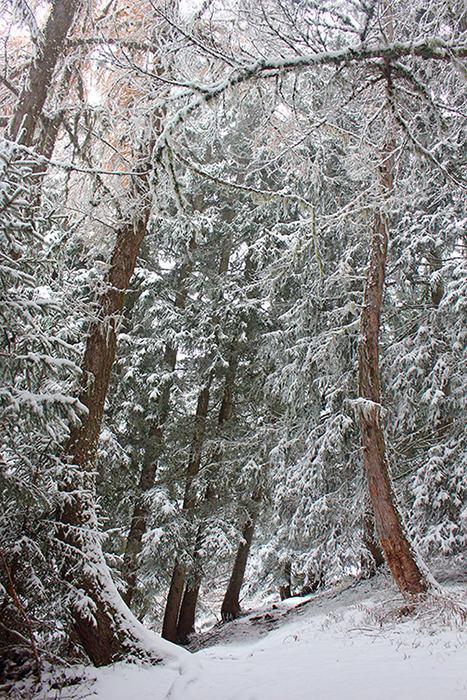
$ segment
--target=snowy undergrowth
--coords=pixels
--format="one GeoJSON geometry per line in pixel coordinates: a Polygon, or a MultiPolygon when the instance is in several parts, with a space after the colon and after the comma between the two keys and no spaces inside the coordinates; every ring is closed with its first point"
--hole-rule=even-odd
{"type": "MultiPolygon", "coordinates": [[[[411,700],[450,700],[467,698],[467,587],[465,583],[449,586],[419,602],[410,601],[399,594],[387,576],[381,575],[370,581],[355,582],[350,579],[324,592],[306,598],[277,602],[252,611],[237,622],[216,626],[192,639],[190,663],[173,662],[154,667],[120,663],[105,669],[76,669],[72,672],[83,679],[79,684],[58,689],[44,686],[40,693],[34,695],[35,700],[67,700],[91,697],[97,700],[257,700],[411,700]]],[[[14,698],[27,697],[18,693],[14,698]]]]}

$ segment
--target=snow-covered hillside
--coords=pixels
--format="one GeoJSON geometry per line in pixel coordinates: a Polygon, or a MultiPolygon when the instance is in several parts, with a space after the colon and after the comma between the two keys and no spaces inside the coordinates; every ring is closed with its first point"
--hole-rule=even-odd
{"type": "MultiPolygon", "coordinates": [[[[467,588],[465,584],[451,585],[417,605],[410,605],[398,592],[388,577],[382,574],[373,580],[357,582],[350,579],[324,592],[305,598],[273,603],[253,611],[234,623],[216,626],[192,639],[191,653],[181,651],[177,662],[164,666],[152,667],[133,664],[121,664],[101,669],[76,669],[66,674],[84,679],[76,685],[58,689],[45,685],[36,698],[90,698],[101,700],[467,700],[467,627],[465,623],[467,606],[467,588]]],[[[28,697],[26,688],[16,687],[17,698],[28,697]]]]}

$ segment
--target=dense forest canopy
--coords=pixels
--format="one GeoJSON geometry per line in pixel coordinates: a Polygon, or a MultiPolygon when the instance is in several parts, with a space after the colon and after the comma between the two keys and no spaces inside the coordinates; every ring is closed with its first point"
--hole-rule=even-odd
{"type": "Polygon", "coordinates": [[[467,146],[467,12],[463,2],[376,0],[244,0],[201,3],[55,0],[50,4],[2,3],[0,183],[0,558],[0,677],[38,670],[44,659],[84,659],[101,666],[128,656],[158,661],[170,655],[171,645],[148,633],[147,627],[171,642],[184,644],[194,629],[196,611],[215,591],[224,596],[220,614],[226,622],[240,615],[240,591],[280,590],[282,596],[314,591],[347,575],[370,576],[386,562],[401,591],[417,596],[464,565],[467,530],[467,451],[465,421],[467,354],[466,162],[467,146]]]}

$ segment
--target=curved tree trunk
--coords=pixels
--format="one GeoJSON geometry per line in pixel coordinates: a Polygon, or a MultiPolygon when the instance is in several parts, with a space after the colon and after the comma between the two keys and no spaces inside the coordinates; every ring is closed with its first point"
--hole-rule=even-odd
{"type": "Polygon", "coordinates": [[[221,608],[221,617],[224,622],[237,619],[241,611],[239,600],[239,596],[243,582],[248,557],[253,537],[256,517],[248,520],[242,531],[242,540],[239,545],[229,583],[223,601],[221,608]]]}
{"type": "MultiPolygon", "coordinates": [[[[381,424],[379,366],[378,348],[381,305],[384,285],[388,240],[387,221],[383,214],[376,212],[374,219],[369,264],[362,311],[360,321],[360,335],[358,355],[359,393],[361,400],[359,415],[361,442],[369,492],[373,508],[376,526],[384,555],[395,581],[401,590],[413,594],[423,593],[427,588],[427,583],[424,576],[415,562],[414,556],[404,532],[400,516],[396,508],[389,478],[383,430],[381,424]]],[[[389,143],[381,167],[381,179],[384,192],[392,192],[394,172],[394,143],[389,143]]]]}
{"type": "MultiPolygon", "coordinates": [[[[64,453],[57,512],[57,534],[63,545],[62,578],[70,584],[70,607],[82,645],[95,665],[104,665],[123,657],[128,653],[156,662],[169,653],[149,634],[124,605],[113,583],[102,553],[95,509],[95,461],[106,396],[115,355],[117,332],[125,300],[126,292],[146,230],[150,211],[147,182],[136,176],[133,185],[133,195],[138,197],[140,210],[133,221],[121,225],[118,231],[106,280],[106,290],[98,301],[97,317],[88,334],[82,366],[82,381],[79,399],[88,409],[79,424],[72,425],[64,453]]],[[[68,33],[81,5],[80,0],[54,0],[44,31],[44,41],[38,57],[30,65],[27,86],[21,94],[8,132],[9,138],[28,146],[32,145],[41,113],[52,84],[53,75],[68,33]]],[[[40,153],[49,156],[53,149],[59,125],[59,118],[45,123],[37,148],[40,153]]]]}

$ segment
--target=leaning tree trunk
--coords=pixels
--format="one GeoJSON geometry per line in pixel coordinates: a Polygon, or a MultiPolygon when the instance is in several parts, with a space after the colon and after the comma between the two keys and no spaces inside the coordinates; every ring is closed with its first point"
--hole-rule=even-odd
{"type": "MultiPolygon", "coordinates": [[[[134,507],[129,533],[125,549],[122,575],[127,585],[122,597],[126,604],[130,605],[136,585],[139,559],[142,547],[142,540],[147,528],[147,521],[149,514],[147,494],[154,485],[157,466],[157,462],[163,439],[163,427],[168,417],[171,382],[168,381],[159,397],[157,409],[157,424],[154,424],[148,436],[148,445],[145,451],[138,488],[139,494],[134,507]]],[[[175,309],[184,310],[187,294],[186,281],[193,267],[193,256],[196,246],[196,240],[194,235],[190,242],[187,259],[182,265],[178,282],[175,300],[175,309]]],[[[174,373],[178,349],[168,345],[165,351],[163,363],[169,370],[171,374],[174,373]]],[[[172,636],[168,637],[163,634],[164,638],[174,641],[172,636]]]]}
{"type": "MultiPolygon", "coordinates": [[[[388,220],[383,213],[376,211],[374,217],[369,263],[360,323],[360,336],[358,352],[358,365],[360,405],[359,420],[364,461],[369,492],[375,518],[375,522],[385,559],[397,584],[402,591],[414,594],[423,593],[427,588],[426,579],[418,567],[403,528],[400,516],[395,505],[389,477],[384,437],[381,421],[379,359],[378,349],[380,320],[388,242],[388,220]]],[[[383,191],[387,194],[392,192],[394,172],[394,142],[389,142],[381,168],[381,179],[383,191]]]]}
{"type": "Polygon", "coordinates": [[[81,0],[54,0],[44,30],[44,39],[40,52],[36,59],[31,61],[28,78],[26,85],[21,94],[9,129],[8,137],[12,140],[16,140],[23,145],[30,146],[33,141],[35,130],[49,91],[54,71],[65,44],[68,33],[81,6],[81,0]]]}
{"type": "Polygon", "coordinates": [[[202,572],[200,567],[200,563],[195,555],[195,561],[192,569],[191,576],[187,583],[180,608],[179,617],[177,627],[177,640],[179,644],[186,645],[189,641],[189,636],[194,632],[195,614],[202,576],[202,572]]]}
{"type": "MultiPolygon", "coordinates": [[[[241,611],[239,600],[239,596],[242,585],[249,553],[253,537],[256,519],[258,514],[258,507],[256,507],[245,524],[242,531],[242,539],[239,545],[230,579],[223,601],[221,608],[221,617],[224,622],[237,619],[241,611]]],[[[261,493],[259,490],[253,497],[253,501],[257,506],[261,499],[261,493]]]]}

